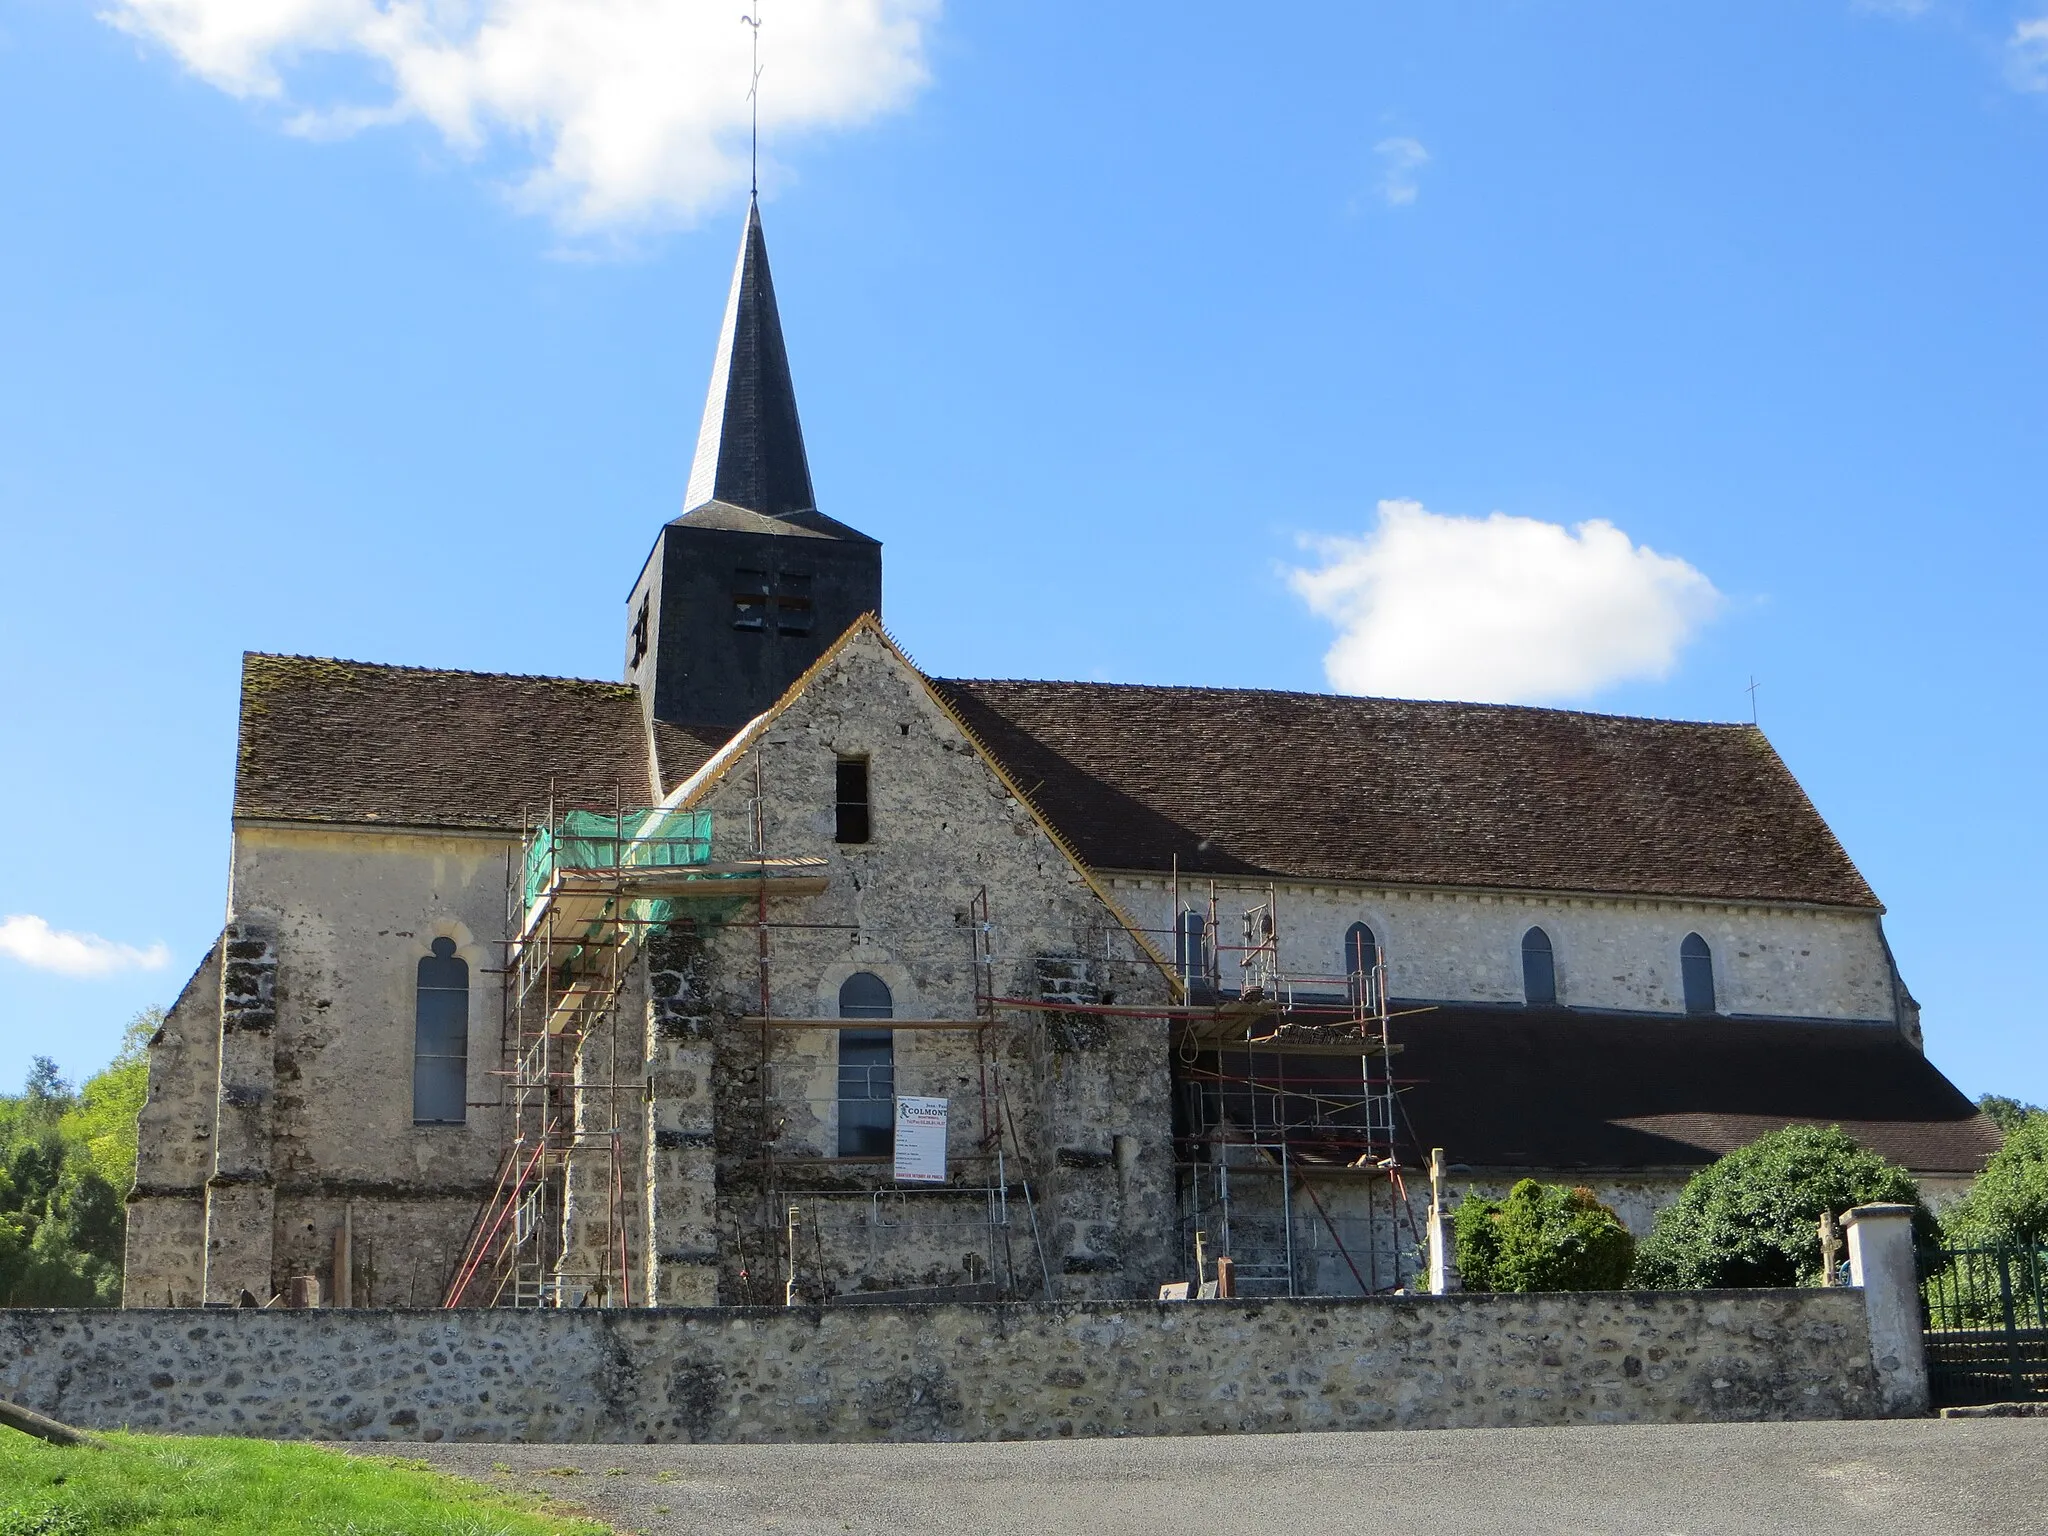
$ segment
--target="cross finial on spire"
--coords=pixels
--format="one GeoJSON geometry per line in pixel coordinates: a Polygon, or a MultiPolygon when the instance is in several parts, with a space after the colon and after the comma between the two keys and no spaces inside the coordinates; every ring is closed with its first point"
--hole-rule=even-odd
{"type": "Polygon", "coordinates": [[[762,72],[759,57],[760,26],[759,0],[752,0],[751,10],[740,18],[751,30],[751,70],[748,97],[751,109],[750,170],[750,197],[758,199],[758,165],[759,123],[758,88],[762,72]]]}

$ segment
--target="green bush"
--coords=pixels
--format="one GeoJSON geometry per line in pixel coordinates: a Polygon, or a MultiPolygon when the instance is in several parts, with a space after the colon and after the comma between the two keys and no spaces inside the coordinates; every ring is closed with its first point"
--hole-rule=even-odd
{"type": "Polygon", "coordinates": [[[1965,1198],[1945,1213],[1941,1225],[1949,1239],[1961,1245],[1986,1246],[2007,1243],[2048,1241],[2048,1115],[2034,1110],[2007,1127],[2005,1139],[1965,1198]]]}
{"type": "Polygon", "coordinates": [[[1862,1147],[1838,1127],[1791,1126],[1730,1153],[1693,1176],[1674,1204],[1659,1214],[1654,1229],[1638,1250],[1632,1284],[1652,1289],[1795,1286],[1817,1282],[1822,1266],[1817,1224],[1821,1213],[1879,1201],[1914,1206],[1916,1236],[1927,1242],[1938,1234],[1911,1174],[1862,1147]]]}
{"type": "Polygon", "coordinates": [[[1460,1280],[1466,1290],[1516,1292],[1620,1289],[1629,1273],[1636,1243],[1625,1224],[1587,1189],[1522,1180],[1499,1202],[1468,1194],[1454,1215],[1456,1257],[1460,1280]]]}

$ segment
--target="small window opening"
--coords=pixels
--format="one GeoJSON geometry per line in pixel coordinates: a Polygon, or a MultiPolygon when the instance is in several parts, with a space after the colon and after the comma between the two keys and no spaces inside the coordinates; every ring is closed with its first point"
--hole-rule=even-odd
{"type": "Polygon", "coordinates": [[[776,626],[779,633],[800,636],[811,634],[813,617],[812,580],[809,574],[780,573],[775,582],[775,606],[776,626]]]}
{"type": "Polygon", "coordinates": [[[1709,1015],[1717,1012],[1712,953],[1707,941],[1696,932],[1687,935],[1682,941],[1680,951],[1682,984],[1685,1012],[1696,1015],[1709,1015]]]}
{"type": "Polygon", "coordinates": [[[1525,1001],[1529,1006],[1548,1006],[1557,1003],[1554,953],[1549,937],[1539,926],[1527,931],[1522,940],[1522,960],[1525,1001]]]}
{"type": "Polygon", "coordinates": [[[770,581],[767,571],[739,567],[734,573],[733,590],[733,628],[741,630],[761,631],[765,629],[769,603],[770,581]]]}
{"type": "MultiPolygon", "coordinates": [[[[838,1088],[838,1156],[885,1158],[892,1155],[895,1114],[895,1086],[893,1062],[893,1032],[888,1029],[843,1029],[839,1035],[838,1088]]],[[[887,984],[873,973],[859,972],[847,978],[839,992],[839,1011],[841,1019],[892,1019],[893,999],[887,984]]]]}
{"type": "Polygon", "coordinates": [[[869,766],[867,758],[842,756],[838,759],[836,769],[836,820],[835,841],[842,844],[864,844],[870,841],[871,827],[869,788],[869,766]]]}
{"type": "Polygon", "coordinates": [[[650,612],[650,596],[643,596],[639,605],[632,631],[632,654],[629,666],[638,666],[645,657],[649,648],[651,619],[650,612]]]}
{"type": "Polygon", "coordinates": [[[420,959],[417,966],[414,1099],[415,1124],[463,1124],[466,1117],[466,1069],[469,980],[467,963],[457,955],[454,940],[444,937],[433,940],[430,954],[420,959]]]}

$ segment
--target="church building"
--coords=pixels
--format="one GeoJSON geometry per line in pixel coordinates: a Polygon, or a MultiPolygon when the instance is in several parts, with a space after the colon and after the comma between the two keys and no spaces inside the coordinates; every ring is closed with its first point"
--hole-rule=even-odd
{"type": "Polygon", "coordinates": [[[737,1305],[1140,1297],[1231,1260],[1243,1295],[1355,1295],[1415,1286],[1433,1151],[1448,1198],[1532,1176],[1590,1187],[1641,1232],[1698,1167],[1785,1124],[1835,1125],[1916,1174],[1935,1201],[1971,1180],[1999,1136],[1924,1055],[1917,1009],[1889,952],[1880,901],[1758,729],[1553,710],[1231,689],[933,678],[884,627],[882,545],[817,507],[757,208],[749,208],[682,515],[660,527],[624,606],[621,682],[517,676],[253,653],[244,658],[225,924],[153,1041],[126,1255],[126,1304],[192,1306],[283,1297],[373,1307],[737,1305]]]}

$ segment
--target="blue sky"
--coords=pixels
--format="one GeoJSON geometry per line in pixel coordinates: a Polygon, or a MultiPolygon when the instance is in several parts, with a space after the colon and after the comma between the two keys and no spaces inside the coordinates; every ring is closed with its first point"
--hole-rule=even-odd
{"type": "MultiPolygon", "coordinates": [[[[1759,719],[1878,891],[1935,1058],[1964,1088],[2048,1099],[2036,885],[2043,867],[2040,575],[2048,403],[2048,3],[1397,6],[764,1],[765,216],[822,506],[886,541],[888,621],[932,672],[1510,696],[1669,716],[1745,719],[1754,674],[1759,719]],[[1575,601],[1526,615],[1471,572],[1487,562],[1575,601]]],[[[660,522],[677,511],[744,201],[744,34],[736,2],[491,0],[494,34],[405,34],[376,0],[16,0],[0,13],[0,631],[10,688],[0,778],[14,811],[0,866],[0,1083],[45,1051],[76,1075],[105,1059],[132,1010],[172,998],[222,918],[238,658],[245,647],[507,671],[616,676],[626,591],[660,522]]]]}

